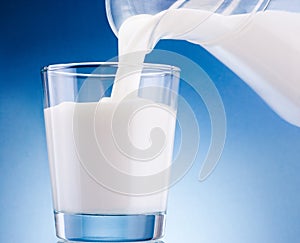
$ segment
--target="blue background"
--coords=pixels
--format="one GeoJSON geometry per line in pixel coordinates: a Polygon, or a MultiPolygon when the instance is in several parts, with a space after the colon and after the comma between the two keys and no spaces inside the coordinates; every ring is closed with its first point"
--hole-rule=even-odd
{"type": "MultiPolygon", "coordinates": [[[[218,89],[225,105],[228,125],[227,138],[223,154],[216,170],[205,182],[197,182],[201,159],[208,145],[206,128],[209,129],[209,121],[203,121],[202,142],[198,160],[184,179],[171,189],[170,193],[165,243],[191,242],[222,243],[254,242],[258,243],[269,242],[276,243],[299,242],[300,234],[300,162],[300,129],[287,123],[281,119],[242,81],[217,60],[200,47],[181,41],[161,41],[157,48],[175,51],[190,58],[196,62],[208,73],[218,89]]],[[[1,1],[0,28],[0,70],[1,92],[0,115],[1,119],[0,134],[0,242],[56,242],[52,212],[51,195],[43,117],[42,88],[39,71],[42,66],[54,63],[85,61],[104,61],[117,55],[117,39],[111,31],[106,18],[103,0],[80,1],[76,0],[53,1],[21,0],[1,1]]],[[[181,88],[182,95],[189,98],[201,121],[203,108],[200,101],[187,89],[181,88]]]]}

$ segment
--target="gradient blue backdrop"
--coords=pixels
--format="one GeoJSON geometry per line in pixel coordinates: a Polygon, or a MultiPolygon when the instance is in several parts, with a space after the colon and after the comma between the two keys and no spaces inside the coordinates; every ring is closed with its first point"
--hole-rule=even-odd
{"type": "MultiPolygon", "coordinates": [[[[157,48],[175,51],[189,57],[200,65],[210,76],[215,83],[223,99],[227,115],[228,127],[226,144],[218,167],[209,179],[201,183],[197,181],[200,163],[208,146],[209,124],[201,113],[205,110],[200,100],[187,88],[182,87],[181,93],[190,99],[202,125],[201,147],[198,159],[190,172],[170,191],[167,230],[165,243],[193,242],[218,243],[263,243],[270,242],[274,243],[299,242],[300,234],[300,160],[300,129],[283,121],[242,81],[202,48],[180,41],[161,41],[157,48]]],[[[51,196],[43,118],[42,89],[39,70],[45,64],[82,61],[104,61],[117,55],[117,40],[110,29],[105,15],[104,0],[81,1],[77,0],[51,1],[26,0],[1,1],[0,10],[0,79],[1,83],[0,124],[0,242],[35,242],[52,243],[56,242],[52,212],[51,196]]]]}

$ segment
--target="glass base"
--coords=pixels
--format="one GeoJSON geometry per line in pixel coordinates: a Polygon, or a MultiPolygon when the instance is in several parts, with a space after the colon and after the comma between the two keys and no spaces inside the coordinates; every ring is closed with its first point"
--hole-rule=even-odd
{"type": "Polygon", "coordinates": [[[126,215],[111,215],[89,214],[72,214],[60,212],[54,212],[56,227],[56,233],[58,237],[64,240],[95,242],[99,242],[138,241],[143,241],[157,239],[163,237],[165,224],[165,213],[126,215]]]}

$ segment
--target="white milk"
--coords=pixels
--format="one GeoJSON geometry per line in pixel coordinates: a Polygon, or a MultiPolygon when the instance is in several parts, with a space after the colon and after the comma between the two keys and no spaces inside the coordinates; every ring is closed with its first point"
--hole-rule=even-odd
{"type": "Polygon", "coordinates": [[[48,151],[49,157],[55,210],[70,213],[117,214],[131,214],[159,212],[166,211],[167,192],[162,192],[145,196],[129,196],[108,190],[101,185],[101,178],[97,178],[97,173],[109,173],[105,168],[105,157],[117,169],[130,175],[143,176],[151,175],[160,172],[170,165],[172,157],[176,112],[167,106],[147,102],[150,106],[139,111],[131,116],[130,123],[125,117],[127,110],[130,114],[130,106],[144,104],[145,100],[138,98],[123,104],[121,116],[114,116],[115,109],[119,104],[109,98],[104,98],[98,103],[80,103],[66,102],[44,110],[47,136],[48,151]],[[130,149],[124,154],[114,142],[110,128],[111,124],[127,124],[129,138],[133,145],[141,149],[145,149],[151,146],[150,131],[157,126],[166,134],[165,146],[159,155],[146,162],[141,162],[132,158],[130,149]]]}
{"type": "MultiPolygon", "coordinates": [[[[182,39],[201,45],[218,58],[236,73],[260,95],[278,114],[291,123],[300,126],[300,15],[295,13],[272,11],[257,13],[246,26],[239,24],[249,17],[249,15],[223,16],[204,11],[187,9],[167,10],[154,16],[146,15],[140,15],[129,18],[121,27],[119,34],[119,46],[120,62],[136,64],[142,63],[147,52],[151,50],[160,39],[182,39]],[[125,54],[137,51],[141,52],[134,59],[121,56],[125,54]]],[[[77,104],[73,103],[63,103],[57,106],[45,109],[45,115],[47,134],[47,140],[53,185],[54,205],[56,211],[108,214],[144,213],[164,211],[166,207],[166,192],[152,195],[139,197],[127,196],[112,192],[99,185],[97,179],[90,175],[89,168],[93,168],[92,173],[103,170],[103,164],[104,158],[99,155],[99,149],[96,145],[102,141],[111,163],[125,173],[145,176],[157,173],[167,167],[171,161],[175,123],[174,112],[167,109],[154,108],[136,117],[129,128],[129,136],[134,145],[139,148],[144,149],[149,145],[149,128],[159,126],[166,134],[166,146],[160,155],[142,166],[120,153],[120,149],[114,146],[110,131],[106,125],[111,123],[112,112],[118,101],[139,87],[140,78],[138,73],[126,79],[126,70],[120,68],[112,93],[112,98],[100,101],[98,109],[96,103],[77,104]],[[79,127],[79,131],[73,129],[74,113],[79,127]],[[97,121],[103,121],[94,123],[95,116],[97,121]]],[[[119,124],[124,121],[120,117],[119,124]]],[[[134,102],[141,102],[138,98],[134,102]]]]}
{"type": "MultiPolygon", "coordinates": [[[[121,57],[120,61],[132,63],[141,63],[146,53],[151,51],[160,39],[182,39],[201,45],[205,48],[237,74],[265,100],[282,118],[295,125],[300,126],[300,14],[280,11],[270,11],[260,12],[249,18],[249,14],[225,16],[205,11],[181,8],[164,11],[154,16],[148,15],[139,15],[131,17],[124,22],[119,31],[119,55],[140,51],[140,55],[130,60],[121,57]]],[[[113,93],[114,97],[123,97],[138,87],[139,79],[134,82],[123,79],[114,87],[113,93]]]]}

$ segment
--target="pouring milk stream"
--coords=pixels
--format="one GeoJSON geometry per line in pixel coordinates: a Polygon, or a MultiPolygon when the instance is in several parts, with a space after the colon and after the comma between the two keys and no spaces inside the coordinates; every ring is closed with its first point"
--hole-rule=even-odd
{"type": "MultiPolygon", "coordinates": [[[[224,15],[202,10],[183,8],[176,8],[186,1],[176,1],[170,8],[155,15],[140,14],[128,18],[121,26],[118,33],[120,62],[136,64],[142,63],[146,54],[150,52],[160,39],[174,39],[185,40],[202,46],[227,66],[247,83],[257,94],[263,98],[274,111],[289,123],[300,126],[300,13],[277,10],[270,10],[253,13],[230,15],[224,15]],[[134,58],[129,58],[124,54],[138,52],[139,56],[133,54],[134,58]]],[[[132,81],[134,76],[117,79],[112,95],[113,98],[122,98],[138,88],[139,82],[138,74],[132,81]]]]}

